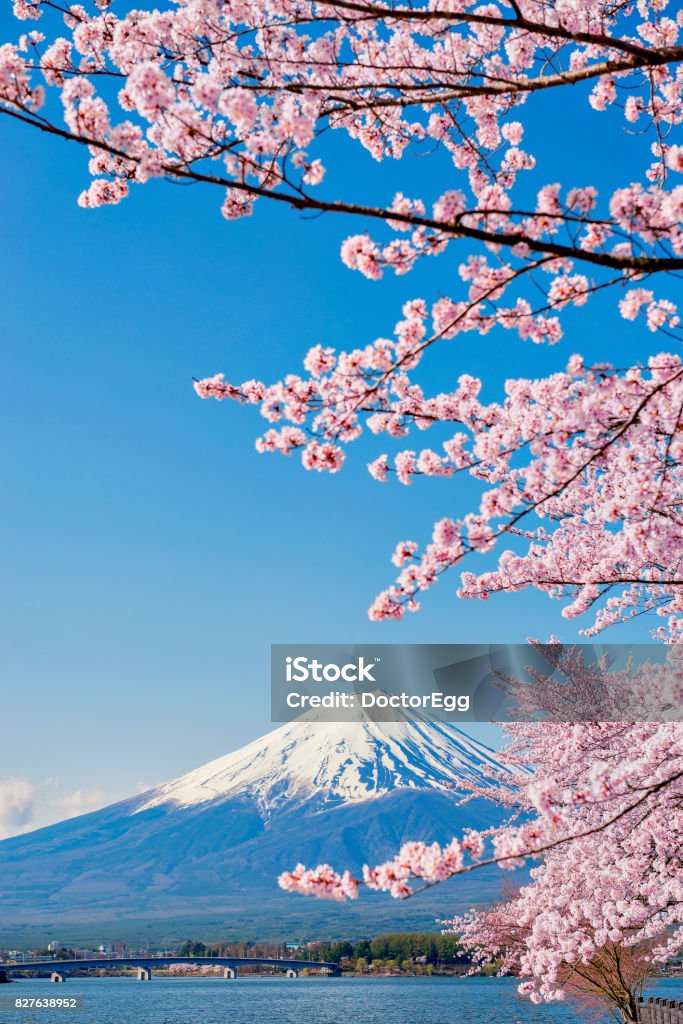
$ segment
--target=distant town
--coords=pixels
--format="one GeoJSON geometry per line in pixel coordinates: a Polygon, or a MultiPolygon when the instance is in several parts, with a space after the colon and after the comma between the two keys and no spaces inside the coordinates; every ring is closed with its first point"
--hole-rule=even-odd
{"type": "Polygon", "coordinates": [[[83,959],[100,959],[104,961],[127,956],[156,956],[161,957],[174,955],[178,951],[171,949],[165,949],[135,948],[128,946],[125,942],[116,940],[102,943],[96,947],[84,946],[52,939],[46,945],[28,950],[0,950],[0,964],[12,964],[46,959],[51,957],[56,960],[83,959]]]}
{"type": "MultiPolygon", "coordinates": [[[[189,939],[171,948],[138,947],[120,940],[104,941],[94,948],[51,938],[44,946],[28,950],[0,950],[0,967],[49,960],[58,963],[71,960],[102,960],[102,973],[118,973],[122,970],[115,961],[125,958],[178,958],[197,959],[234,957],[241,958],[314,961],[337,964],[342,973],[381,976],[408,975],[463,975],[469,973],[472,963],[460,945],[457,936],[437,933],[396,933],[354,940],[336,940],[304,939],[279,943],[265,942],[230,941],[207,943],[197,939],[189,939]]],[[[200,974],[209,976],[215,969],[209,964],[189,964],[170,964],[164,972],[171,976],[200,974]]],[[[683,976],[683,959],[679,957],[663,965],[657,973],[662,976],[683,976]]],[[[483,974],[497,974],[499,963],[484,964],[483,974]]],[[[273,973],[256,964],[246,973],[273,973]]]]}

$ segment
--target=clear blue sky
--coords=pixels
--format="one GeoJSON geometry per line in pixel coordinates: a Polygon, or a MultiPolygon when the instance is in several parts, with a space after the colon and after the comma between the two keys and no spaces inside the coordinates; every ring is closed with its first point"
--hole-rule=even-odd
{"type": "MultiPolygon", "coordinates": [[[[297,367],[310,344],[355,345],[391,331],[405,298],[456,293],[456,254],[427,262],[410,276],[372,283],[343,268],[338,257],[340,241],[360,225],[334,218],[311,219],[260,203],[253,218],[232,224],[221,219],[219,191],[157,183],[138,188],[122,206],[87,212],[75,203],[88,181],[85,152],[0,119],[3,313],[2,434],[2,628],[3,730],[0,777],[55,778],[64,790],[94,787],[115,798],[185,771],[252,738],[269,727],[269,646],[271,642],[401,642],[517,641],[558,631],[566,641],[576,638],[576,627],[560,618],[560,605],[533,593],[482,603],[455,600],[456,574],[446,577],[423,602],[423,612],[396,624],[370,625],[365,608],[393,576],[389,556],[399,538],[426,539],[433,519],[462,511],[471,488],[436,480],[405,488],[373,483],[364,467],[372,447],[353,452],[343,472],[333,477],[304,473],[297,461],[256,455],[253,441],[265,422],[252,410],[196,399],[190,378],[224,370],[231,379],[272,378],[297,367]]],[[[430,366],[431,382],[442,390],[462,372],[487,374],[495,383],[515,374],[539,375],[562,366],[574,350],[599,358],[645,357],[652,347],[651,335],[612,316],[613,296],[566,320],[568,337],[554,350],[531,347],[498,332],[470,347],[453,341],[430,366]]],[[[572,114],[556,96],[534,104],[530,148],[543,149],[544,180],[580,184],[603,179],[585,167],[628,166],[634,143],[585,105],[572,114]]],[[[324,193],[336,196],[354,180],[365,197],[386,202],[398,188],[418,194],[423,175],[434,175],[433,161],[417,160],[377,168],[367,156],[337,139],[337,171],[330,172],[324,193]]],[[[644,624],[610,634],[611,641],[648,638],[644,624]]],[[[444,161],[430,192],[454,182],[444,161]]]]}

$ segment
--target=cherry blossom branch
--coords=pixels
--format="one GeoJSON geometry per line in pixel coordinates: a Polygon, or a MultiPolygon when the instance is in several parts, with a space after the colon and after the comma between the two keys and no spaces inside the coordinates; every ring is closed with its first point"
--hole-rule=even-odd
{"type": "Polygon", "coordinates": [[[363,881],[356,879],[347,871],[340,875],[326,864],[310,870],[299,864],[293,871],[281,873],[278,880],[279,886],[286,891],[343,901],[357,898],[361,883],[370,889],[390,892],[393,897],[405,900],[443,883],[453,877],[495,865],[519,866],[527,859],[536,858],[557,848],[578,841],[605,831],[645,804],[650,797],[675,786],[683,777],[683,770],[666,779],[648,786],[638,799],[599,823],[579,831],[542,842],[534,846],[524,846],[524,839],[529,831],[529,827],[520,829],[521,844],[517,837],[503,836],[513,851],[478,859],[468,864],[462,864],[463,850],[483,850],[483,840],[474,832],[468,834],[464,841],[454,840],[444,848],[435,843],[428,846],[424,843],[412,842],[404,845],[396,858],[372,869],[364,867],[363,881]],[[425,884],[416,889],[409,887],[408,881],[425,879],[425,884]]]}
{"type": "MultiPolygon", "coordinates": [[[[683,257],[616,256],[606,252],[593,252],[549,240],[538,240],[520,231],[515,233],[490,231],[463,223],[463,216],[454,224],[415,214],[405,214],[391,210],[354,203],[321,200],[300,191],[296,194],[280,192],[242,181],[232,180],[223,176],[204,173],[190,166],[184,167],[171,163],[160,164],[161,173],[175,179],[218,186],[251,196],[263,198],[283,203],[300,212],[309,211],[337,214],[387,222],[395,222],[418,228],[428,228],[456,238],[466,238],[490,244],[511,247],[525,246],[532,252],[564,259],[571,259],[605,268],[649,274],[683,271],[683,257]]],[[[62,129],[27,112],[0,106],[0,113],[12,117],[41,131],[117,157],[137,165],[139,160],[116,147],[96,139],[62,129]]],[[[464,215],[475,217],[479,215],[479,211],[473,210],[464,215]]]]}

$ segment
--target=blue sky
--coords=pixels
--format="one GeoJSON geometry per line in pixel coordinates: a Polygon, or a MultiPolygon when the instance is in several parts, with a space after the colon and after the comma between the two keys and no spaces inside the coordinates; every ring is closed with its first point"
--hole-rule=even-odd
{"type": "MultiPolygon", "coordinates": [[[[118,207],[84,212],[75,201],[88,182],[85,153],[4,119],[0,120],[3,310],[2,441],[2,643],[0,647],[4,722],[0,776],[20,776],[64,794],[86,788],[112,799],[171,777],[241,744],[269,727],[269,646],[271,642],[510,642],[558,631],[564,640],[576,639],[576,627],[560,618],[560,605],[534,593],[482,603],[455,600],[456,576],[447,577],[424,600],[422,613],[395,624],[371,625],[365,611],[375,594],[392,579],[391,552],[398,539],[426,539],[433,519],[464,510],[468,486],[432,480],[407,488],[374,484],[364,469],[374,446],[353,451],[343,472],[333,477],[303,472],[297,461],[257,455],[253,442],[264,423],[253,410],[196,399],[190,379],[222,370],[232,379],[273,378],[298,367],[308,347],[319,342],[343,348],[390,332],[405,298],[456,293],[456,253],[426,263],[410,276],[371,283],[341,266],[339,243],[360,225],[332,217],[311,219],[260,202],[253,217],[234,224],[222,220],[218,190],[152,183],[118,207]]],[[[554,351],[532,347],[497,333],[471,347],[452,341],[427,370],[440,390],[464,371],[487,375],[496,383],[511,375],[540,375],[564,365],[571,352],[621,359],[646,356],[654,344],[650,335],[613,317],[615,294],[566,319],[567,337],[554,351]]],[[[584,107],[569,109],[557,94],[534,104],[528,144],[543,151],[543,181],[606,184],[606,168],[627,166],[635,143],[607,117],[584,107]]],[[[398,188],[418,194],[428,174],[430,192],[455,184],[446,164],[418,159],[380,166],[337,138],[330,143],[337,161],[326,182],[326,195],[358,188],[363,198],[386,202],[398,188]]],[[[611,641],[648,639],[644,623],[609,635],[611,641]]]]}

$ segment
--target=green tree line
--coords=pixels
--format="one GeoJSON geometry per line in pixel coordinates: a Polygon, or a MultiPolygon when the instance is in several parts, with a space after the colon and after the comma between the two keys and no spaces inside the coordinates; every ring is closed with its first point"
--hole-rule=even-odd
{"type": "Polygon", "coordinates": [[[297,951],[295,958],[339,963],[343,960],[354,960],[363,959],[369,964],[378,960],[384,961],[394,960],[400,963],[425,958],[423,962],[434,965],[455,965],[469,962],[456,936],[426,933],[395,933],[383,935],[370,939],[363,939],[353,942],[347,940],[326,944],[316,944],[314,948],[308,948],[297,951]]]}
{"type": "Polygon", "coordinates": [[[179,948],[179,955],[190,957],[234,956],[245,957],[284,958],[341,963],[347,961],[363,960],[368,965],[376,961],[395,961],[399,964],[406,962],[419,962],[435,966],[444,965],[461,965],[469,962],[456,936],[427,933],[394,933],[354,941],[342,940],[333,942],[309,943],[295,950],[282,943],[262,943],[226,941],[208,944],[198,940],[188,939],[179,948]]]}

